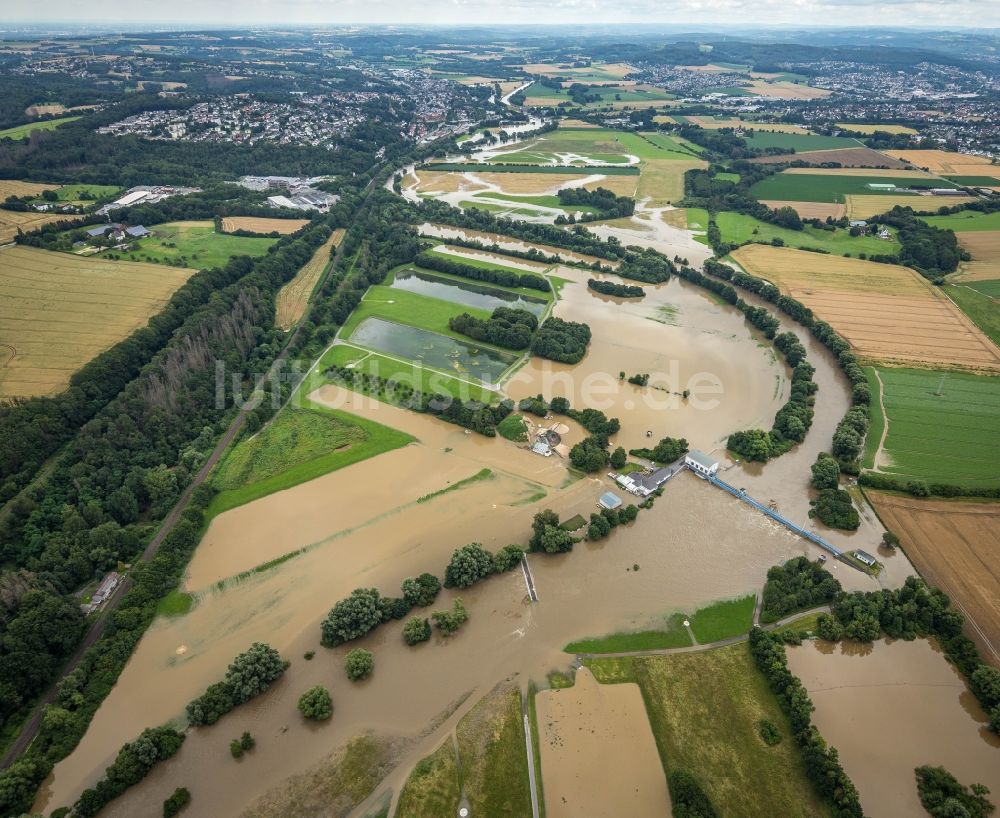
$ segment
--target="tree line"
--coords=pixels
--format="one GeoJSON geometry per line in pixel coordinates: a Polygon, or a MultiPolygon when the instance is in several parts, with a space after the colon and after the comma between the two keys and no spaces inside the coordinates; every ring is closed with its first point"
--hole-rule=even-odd
{"type": "Polygon", "coordinates": [[[606,295],[625,298],[641,298],[645,296],[645,291],[641,286],[625,285],[606,280],[588,279],[587,284],[588,288],[596,292],[606,295]]]}
{"type": "Polygon", "coordinates": [[[416,256],[415,263],[420,267],[477,281],[482,281],[508,287],[522,287],[546,293],[551,292],[551,287],[547,279],[540,275],[528,272],[520,273],[515,271],[481,267],[450,260],[426,251],[416,256]]]}
{"type": "Polygon", "coordinates": [[[514,350],[523,350],[529,347],[538,324],[537,317],[532,313],[522,309],[503,307],[497,307],[488,319],[481,319],[465,313],[450,318],[448,326],[451,330],[471,338],[476,341],[514,350]]]}

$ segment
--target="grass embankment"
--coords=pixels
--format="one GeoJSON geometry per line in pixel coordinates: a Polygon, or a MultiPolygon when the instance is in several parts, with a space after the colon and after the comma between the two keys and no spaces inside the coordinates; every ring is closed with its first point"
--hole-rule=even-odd
{"type": "Polygon", "coordinates": [[[591,637],[571,642],[564,647],[564,652],[577,654],[600,653],[618,653],[688,647],[693,643],[683,621],[689,619],[691,630],[699,644],[708,644],[748,633],[751,627],[756,598],[753,594],[736,599],[719,601],[700,609],[689,617],[682,613],[674,613],[667,617],[663,628],[631,632],[619,632],[600,637],[591,637]]]}
{"type": "MultiPolygon", "coordinates": [[[[982,332],[1000,347],[1000,306],[997,299],[985,294],[961,285],[946,285],[943,290],[982,332]]],[[[995,282],[972,282],[979,285],[995,282]]]]}
{"type": "MultiPolygon", "coordinates": [[[[439,279],[443,281],[486,289],[505,292],[546,301],[551,301],[554,297],[552,292],[544,292],[524,287],[513,287],[496,284],[491,282],[475,281],[462,277],[434,270],[429,270],[413,265],[405,265],[393,271],[393,279],[397,273],[409,271],[416,272],[423,276],[439,279]]],[[[440,252],[430,248],[429,253],[453,262],[457,262],[470,266],[506,270],[520,274],[529,273],[533,271],[508,267],[499,263],[491,264],[466,255],[440,252]]]]}
{"type": "Polygon", "coordinates": [[[453,741],[450,737],[435,751],[418,762],[408,777],[402,789],[397,807],[396,818],[438,818],[457,814],[461,790],[461,786],[453,741]]]}
{"type": "Polygon", "coordinates": [[[787,247],[821,249],[832,254],[858,256],[862,253],[866,255],[889,255],[897,253],[901,247],[895,237],[885,240],[872,236],[851,237],[847,230],[839,229],[829,231],[806,225],[802,230],[792,230],[760,221],[750,216],[729,212],[723,212],[716,215],[716,221],[724,242],[732,244],[742,244],[750,241],[771,243],[773,239],[780,239],[787,247]]]}
{"type": "Polygon", "coordinates": [[[684,647],[692,645],[689,633],[682,623],[686,617],[682,614],[673,614],[667,618],[664,628],[629,633],[625,632],[614,633],[601,637],[581,639],[568,644],[563,648],[564,652],[576,654],[599,653],[614,653],[684,647]]]}
{"type": "Polygon", "coordinates": [[[426,330],[474,344],[468,337],[452,331],[448,325],[450,319],[464,313],[486,320],[491,316],[490,311],[461,305],[383,285],[371,286],[361,303],[353,312],[340,331],[340,338],[348,338],[366,318],[375,317],[426,330]]]}
{"type": "MultiPolygon", "coordinates": [[[[215,232],[214,225],[211,221],[161,223],[151,228],[152,235],[138,241],[134,250],[124,254],[125,258],[135,261],[148,261],[204,269],[223,266],[234,256],[244,255],[255,257],[264,256],[277,239],[264,237],[244,237],[215,232]]],[[[111,250],[115,255],[120,255],[121,251],[111,250]]]]}
{"type": "MultiPolygon", "coordinates": [[[[425,366],[388,357],[344,343],[335,345],[326,352],[320,362],[320,370],[334,366],[347,366],[353,364],[351,368],[355,371],[407,384],[425,393],[450,395],[465,400],[474,399],[486,403],[497,401],[497,394],[478,383],[466,382],[425,366]]],[[[376,397],[387,398],[383,395],[376,397]]]]}
{"type": "MultiPolygon", "coordinates": [[[[971,487],[993,486],[998,483],[997,464],[1000,460],[1000,378],[955,372],[879,367],[878,372],[884,386],[885,421],[888,427],[884,448],[888,460],[881,470],[902,480],[921,480],[971,487]]],[[[880,414],[874,402],[872,416],[876,418],[880,414]]],[[[866,463],[872,461],[866,448],[866,463]]]]}
{"type": "Polygon", "coordinates": [[[17,126],[0,131],[0,140],[5,139],[19,140],[27,138],[31,132],[36,130],[45,131],[52,130],[66,124],[80,119],[80,116],[72,116],[48,120],[17,126]]]}
{"type": "Polygon", "coordinates": [[[397,743],[387,738],[370,734],[363,734],[350,740],[347,745],[307,772],[294,777],[243,813],[243,818],[284,818],[303,815],[322,815],[326,818],[344,818],[372,793],[377,785],[396,764],[399,752],[397,743]]]}
{"type": "Polygon", "coordinates": [[[460,721],[456,731],[457,735],[463,785],[473,815],[490,816],[531,816],[531,801],[520,691],[516,686],[501,683],[485,697],[460,721]]]}
{"type": "Polygon", "coordinates": [[[696,611],[690,620],[691,629],[699,643],[706,644],[748,633],[751,627],[756,599],[755,595],[748,595],[740,598],[720,601],[696,611]]]}
{"type": "Polygon", "coordinates": [[[601,683],[635,682],[640,686],[665,774],[680,768],[694,772],[719,813],[730,818],[771,818],[775,816],[828,816],[830,811],[817,799],[804,771],[787,719],[753,662],[745,643],[702,652],[628,659],[595,659],[585,662],[601,683]],[[783,739],[772,747],[764,743],[758,731],[762,718],[778,726],[783,739]]]}
{"type": "Polygon", "coordinates": [[[212,501],[207,512],[209,518],[230,509],[410,443],[415,439],[408,434],[343,411],[310,404],[309,408],[286,408],[258,434],[241,440],[219,465],[214,480],[216,486],[222,489],[212,501]]]}
{"type": "Polygon", "coordinates": [[[191,595],[175,589],[162,598],[157,607],[157,615],[170,617],[183,615],[189,612],[193,604],[194,599],[191,595]]]}

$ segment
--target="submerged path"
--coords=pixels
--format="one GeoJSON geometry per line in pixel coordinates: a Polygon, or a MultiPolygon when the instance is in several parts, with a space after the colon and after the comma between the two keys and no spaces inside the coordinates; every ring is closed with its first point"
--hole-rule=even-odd
{"type": "MultiPolygon", "coordinates": [[[[38,700],[14,741],[0,760],[0,768],[7,768],[28,749],[40,730],[44,709],[54,701],[61,681],[79,666],[88,650],[103,636],[109,620],[133,584],[130,575],[126,575],[104,605],[103,609],[90,627],[81,643],[64,666],[58,678],[54,680],[43,697],[38,700]]],[[[242,430],[250,409],[244,408],[238,411],[218,443],[165,518],[139,558],[139,562],[147,563],[151,561],[186,509],[193,494],[205,481],[226,450],[242,430]]],[[[266,373],[259,378],[255,385],[255,391],[261,391],[270,378],[278,375],[303,327],[313,313],[315,302],[311,302],[266,373]]],[[[331,272],[342,258],[345,242],[341,242],[331,260],[322,273],[314,291],[318,293],[331,272]]],[[[355,212],[355,216],[362,211],[374,191],[373,179],[366,187],[366,198],[355,212]]]]}
{"type": "MultiPolygon", "coordinates": [[[[600,653],[582,653],[576,654],[576,660],[587,659],[612,658],[629,658],[646,656],[667,655],[698,652],[713,649],[743,642],[749,640],[749,632],[710,643],[692,645],[683,647],[600,653]]],[[[831,605],[823,605],[793,614],[768,625],[760,626],[762,630],[769,631],[781,628],[808,616],[819,613],[832,613],[831,605]]]]}
{"type": "Polygon", "coordinates": [[[527,758],[532,811],[533,818],[539,818],[540,814],[536,779],[532,736],[527,701],[527,697],[522,693],[521,699],[522,707],[522,714],[524,726],[527,758]]]}

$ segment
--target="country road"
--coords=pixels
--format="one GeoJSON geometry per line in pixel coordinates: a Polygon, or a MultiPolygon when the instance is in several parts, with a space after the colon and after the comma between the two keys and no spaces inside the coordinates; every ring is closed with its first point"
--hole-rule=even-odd
{"type": "MultiPolygon", "coordinates": [[[[132,585],[131,576],[126,576],[113,593],[58,677],[35,706],[18,735],[0,761],[0,769],[9,767],[31,745],[39,731],[45,707],[54,701],[60,682],[79,666],[87,650],[95,644],[105,632],[107,622],[132,585]]],[[[244,408],[238,412],[207,459],[166,516],[142,553],[139,561],[147,563],[152,560],[165,539],[180,519],[194,493],[206,480],[210,472],[242,429],[250,409],[244,408]]],[[[281,369],[303,326],[312,313],[313,304],[308,308],[286,340],[285,344],[268,371],[255,382],[255,390],[260,390],[268,380],[281,369]]],[[[345,243],[341,242],[316,285],[315,292],[319,291],[342,257],[342,249],[345,243]]],[[[355,216],[363,210],[374,191],[373,180],[366,185],[367,195],[355,212],[355,216]]]]}

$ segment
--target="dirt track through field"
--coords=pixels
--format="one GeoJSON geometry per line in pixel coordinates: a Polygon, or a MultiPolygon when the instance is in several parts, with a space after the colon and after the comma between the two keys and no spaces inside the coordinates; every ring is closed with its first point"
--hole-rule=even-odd
{"type": "Polygon", "coordinates": [[[884,362],[953,367],[1000,372],[1000,350],[948,299],[915,272],[899,266],[761,245],[746,245],[733,253],[733,258],[748,272],[771,282],[812,309],[846,338],[859,356],[884,362]]]}
{"type": "Polygon", "coordinates": [[[886,526],[898,536],[909,558],[928,581],[946,591],[969,619],[968,635],[977,642],[985,658],[1000,668],[1000,608],[996,605],[1000,596],[1000,563],[996,560],[1000,549],[1000,503],[933,500],[923,500],[869,491],[869,497],[886,526]]]}

